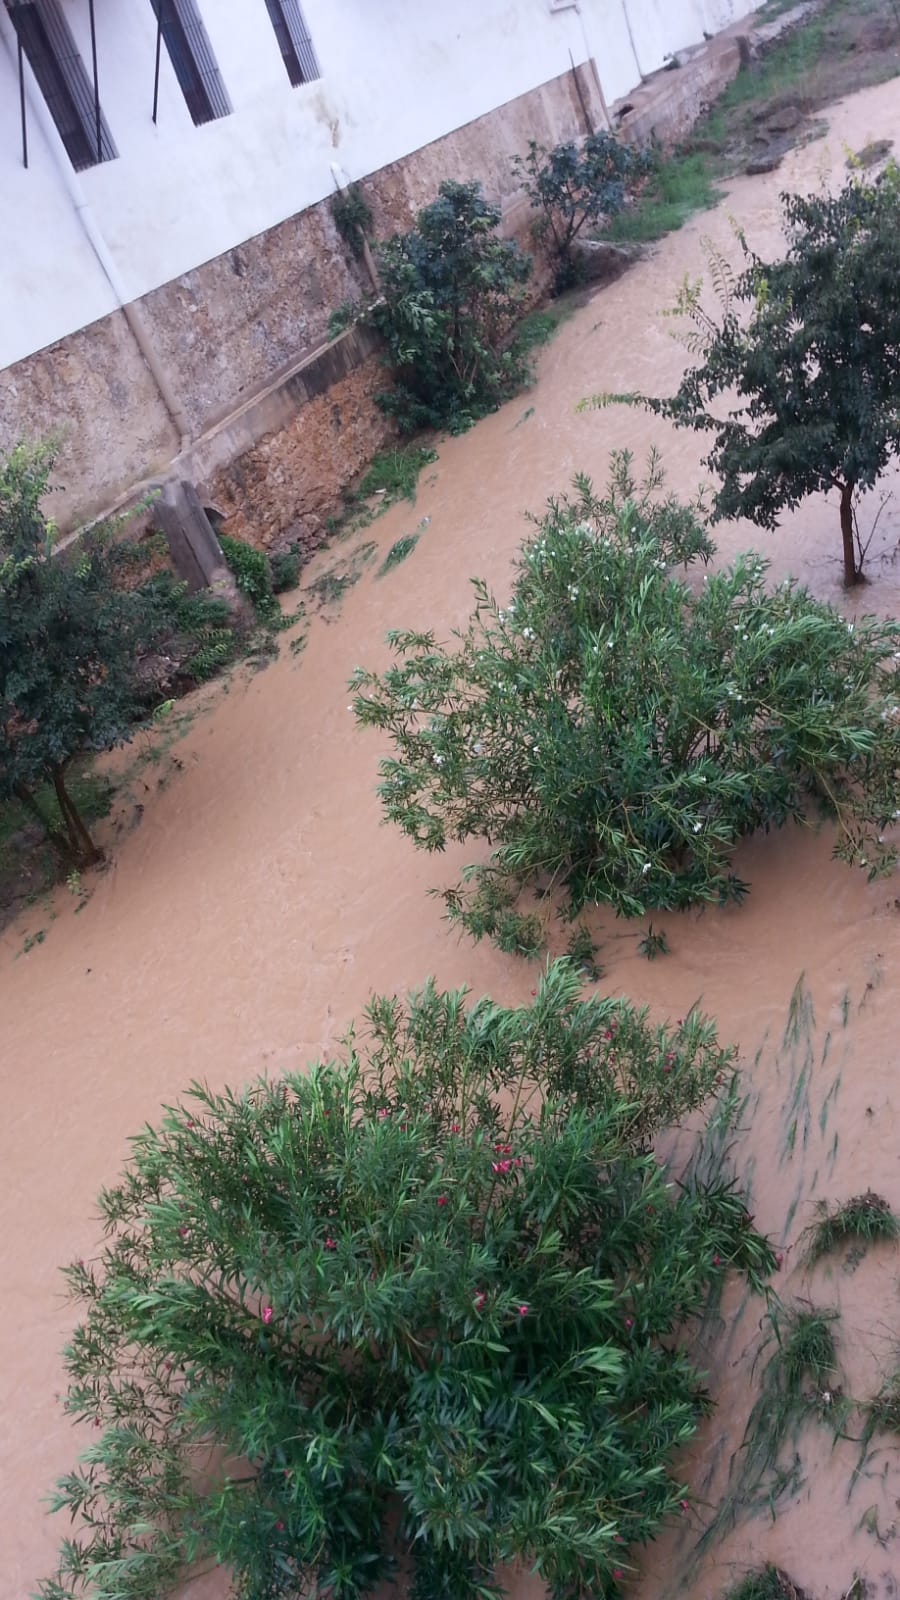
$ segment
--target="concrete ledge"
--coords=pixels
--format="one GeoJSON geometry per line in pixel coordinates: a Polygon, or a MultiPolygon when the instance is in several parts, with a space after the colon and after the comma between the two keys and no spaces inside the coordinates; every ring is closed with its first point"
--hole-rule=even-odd
{"type": "Polygon", "coordinates": [[[173,475],[203,483],[223,467],[293,421],[299,409],[326,393],[377,354],[380,344],[376,335],[361,327],[354,327],[283,371],[197,439],[188,451],[173,464],[173,475]]]}

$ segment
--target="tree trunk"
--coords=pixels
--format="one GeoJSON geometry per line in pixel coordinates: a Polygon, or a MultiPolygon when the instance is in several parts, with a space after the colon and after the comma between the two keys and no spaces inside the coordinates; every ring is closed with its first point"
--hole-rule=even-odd
{"type": "Polygon", "coordinates": [[[844,579],[846,587],[850,588],[863,580],[856,562],[853,521],[852,499],[855,486],[854,482],[843,482],[841,488],[840,515],[843,547],[844,579]]]}
{"type": "Polygon", "coordinates": [[[77,864],[75,855],[68,834],[61,833],[52,823],[42,810],[36,798],[25,784],[16,784],[13,791],[22,806],[42,828],[48,841],[66,866],[71,867],[77,864]]]}
{"type": "Polygon", "coordinates": [[[53,768],[53,780],[57,801],[77,867],[89,867],[97,864],[103,860],[103,853],[94,843],[83,821],[65,787],[64,769],[61,764],[53,768]]]}

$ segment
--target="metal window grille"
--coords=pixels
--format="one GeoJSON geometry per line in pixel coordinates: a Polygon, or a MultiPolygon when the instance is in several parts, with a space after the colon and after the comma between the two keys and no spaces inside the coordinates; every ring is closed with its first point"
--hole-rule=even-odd
{"type": "Polygon", "coordinates": [[[165,43],[174,70],[193,121],[198,125],[229,114],[232,109],[202,20],[193,0],[151,0],[161,36],[165,43]]]}
{"type": "Polygon", "coordinates": [[[264,0],[281,52],[291,84],[297,86],[318,78],[320,71],[310,35],[298,0],[264,0]]]}
{"type": "MultiPolygon", "coordinates": [[[[67,24],[55,0],[5,0],[20,48],[28,62],[74,168],[81,171],[118,155],[100,106],[96,83],[91,82],[67,24]]],[[[24,104],[23,100],[23,144],[24,140],[24,104]]]]}

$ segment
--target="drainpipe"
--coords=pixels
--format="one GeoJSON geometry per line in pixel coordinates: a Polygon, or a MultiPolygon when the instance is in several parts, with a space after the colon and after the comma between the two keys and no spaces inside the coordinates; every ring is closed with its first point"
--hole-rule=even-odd
{"type": "MultiPolygon", "coordinates": [[[[26,90],[30,110],[43,133],[84,235],[93,252],[153,379],[166,410],[179,436],[179,450],[184,451],[190,444],[190,421],[154,348],[152,335],[140,303],[128,296],[117,266],[111,255],[77,174],[72,166],[44,100],[33,81],[30,69],[26,64],[26,90]]],[[[9,36],[13,25],[8,21],[5,5],[0,4],[0,32],[13,68],[17,71],[16,45],[9,36]]]]}
{"type": "Polygon", "coordinates": [[[635,39],[628,11],[627,0],[622,0],[622,7],[633,55],[641,83],[645,82],[645,75],[641,66],[636,47],[635,39]]]}
{"type": "MultiPolygon", "coordinates": [[[[571,6],[567,8],[574,10],[579,20],[584,46],[586,61],[591,70],[605,121],[610,132],[614,131],[597,65],[596,57],[589,35],[581,0],[572,0],[571,6]]],[[[572,70],[578,90],[586,123],[590,120],[584,105],[574,62],[570,50],[570,61],[572,61],[572,70]]]]}

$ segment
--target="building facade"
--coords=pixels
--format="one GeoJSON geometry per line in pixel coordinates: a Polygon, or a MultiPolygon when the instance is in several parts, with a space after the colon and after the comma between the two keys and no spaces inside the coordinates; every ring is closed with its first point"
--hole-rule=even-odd
{"type": "MultiPolygon", "coordinates": [[[[69,526],[112,507],[141,484],[176,470],[227,491],[227,468],[257,451],[241,482],[265,480],[273,435],[289,427],[292,411],[330,395],[331,430],[345,435],[348,468],[369,449],[364,348],[320,366],[330,309],[362,286],[359,268],[343,248],[327,202],[338,186],[361,179],[379,234],[405,225],[445,176],[479,178],[516,230],[523,220],[509,159],[533,137],[549,144],[602,125],[609,108],[673,53],[725,28],[753,7],[744,0],[301,0],[0,0],[0,202],[5,223],[0,275],[0,447],[53,433],[61,439],[59,520],[69,526]]],[[[272,504],[268,532],[291,521],[290,509],[272,504]]],[[[302,432],[316,437],[310,414],[302,432]]]]}

